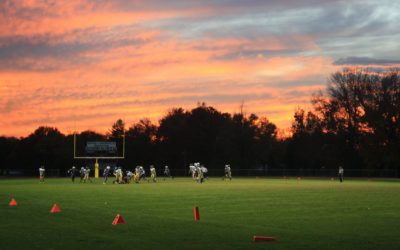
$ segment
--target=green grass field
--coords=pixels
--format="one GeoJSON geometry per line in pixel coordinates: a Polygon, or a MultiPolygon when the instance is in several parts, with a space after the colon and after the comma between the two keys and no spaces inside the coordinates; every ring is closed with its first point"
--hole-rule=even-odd
{"type": "Polygon", "coordinates": [[[213,178],[202,184],[195,183],[189,178],[178,178],[155,183],[145,183],[124,185],[102,184],[100,180],[92,184],[71,183],[69,179],[47,179],[45,183],[38,183],[38,179],[0,179],[0,249],[173,249],[353,249],[400,249],[400,181],[364,180],[347,180],[343,183],[329,180],[309,180],[254,178],[235,179],[231,182],[213,178]],[[275,236],[278,241],[257,243],[252,242],[253,235],[275,236]],[[110,224],[117,214],[121,214],[127,224],[114,226],[110,224]],[[200,221],[194,221],[193,209],[197,205],[200,210],[200,221]],[[56,202],[63,212],[53,214],[48,212],[56,202]],[[19,206],[13,207],[7,206],[12,196],[17,200],[19,206]]]}

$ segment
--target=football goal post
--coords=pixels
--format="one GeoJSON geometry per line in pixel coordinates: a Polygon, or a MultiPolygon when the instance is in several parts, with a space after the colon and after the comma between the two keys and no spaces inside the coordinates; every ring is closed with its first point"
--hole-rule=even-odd
{"type": "Polygon", "coordinates": [[[101,141],[87,141],[85,149],[86,153],[90,153],[90,156],[84,155],[86,156],[77,155],[77,148],[76,141],[77,143],[76,133],[74,133],[74,159],[89,160],[95,160],[94,169],[94,177],[99,179],[99,160],[116,160],[125,158],[125,135],[122,135],[122,155],[111,156],[109,155],[95,155],[101,153],[113,154],[118,153],[117,146],[117,142],[101,141]]]}

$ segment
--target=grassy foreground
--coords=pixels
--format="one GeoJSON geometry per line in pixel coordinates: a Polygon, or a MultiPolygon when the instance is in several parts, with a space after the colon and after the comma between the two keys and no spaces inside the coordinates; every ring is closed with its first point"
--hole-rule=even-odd
{"type": "Polygon", "coordinates": [[[181,249],[361,249],[400,249],[400,181],[385,181],[347,180],[343,183],[327,180],[242,179],[235,179],[230,182],[215,178],[207,181],[202,185],[193,182],[189,177],[157,182],[125,185],[102,184],[100,180],[92,184],[71,183],[69,179],[47,179],[45,183],[38,183],[37,179],[0,180],[0,249],[181,249]],[[276,236],[277,241],[273,242],[256,243],[252,242],[253,235],[276,236]],[[112,226],[111,223],[118,213],[127,221],[125,225],[112,226]],[[200,221],[193,221],[193,209],[196,205],[200,208],[200,221]],[[54,214],[48,213],[55,202],[59,205],[63,212],[54,214]],[[7,206],[12,196],[19,202],[17,207],[7,206]]]}

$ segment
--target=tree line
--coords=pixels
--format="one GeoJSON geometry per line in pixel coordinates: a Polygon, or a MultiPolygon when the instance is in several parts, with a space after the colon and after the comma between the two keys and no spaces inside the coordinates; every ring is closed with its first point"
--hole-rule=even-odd
{"type": "MultiPolygon", "coordinates": [[[[125,159],[118,161],[118,165],[129,168],[139,165],[147,166],[151,164],[158,166],[170,165],[172,169],[186,169],[190,163],[200,162],[209,168],[221,168],[226,164],[230,164],[233,170],[260,169],[266,172],[269,169],[336,169],[340,165],[349,169],[363,169],[367,171],[383,170],[400,171],[400,75],[397,69],[387,71],[377,72],[360,69],[345,69],[331,75],[329,82],[325,89],[311,97],[312,110],[305,110],[300,108],[295,111],[291,130],[292,136],[278,139],[276,126],[265,117],[241,112],[232,114],[222,112],[202,102],[192,109],[173,108],[154,125],[148,118],[127,126],[121,118],[115,122],[107,133],[102,134],[87,130],[77,134],[77,149],[82,153],[85,141],[120,141],[124,134],[126,146],[125,159]]],[[[73,159],[74,138],[72,134],[65,135],[56,128],[41,126],[28,136],[19,138],[0,136],[0,169],[37,169],[40,165],[64,171],[74,165],[80,166],[81,162],[73,159]]]]}

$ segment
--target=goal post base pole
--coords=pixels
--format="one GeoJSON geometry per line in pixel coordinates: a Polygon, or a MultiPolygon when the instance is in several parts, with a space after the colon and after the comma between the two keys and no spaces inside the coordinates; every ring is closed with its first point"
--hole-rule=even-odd
{"type": "Polygon", "coordinates": [[[94,166],[95,168],[95,178],[98,179],[99,177],[99,167],[98,158],[96,158],[96,161],[94,166]]]}

